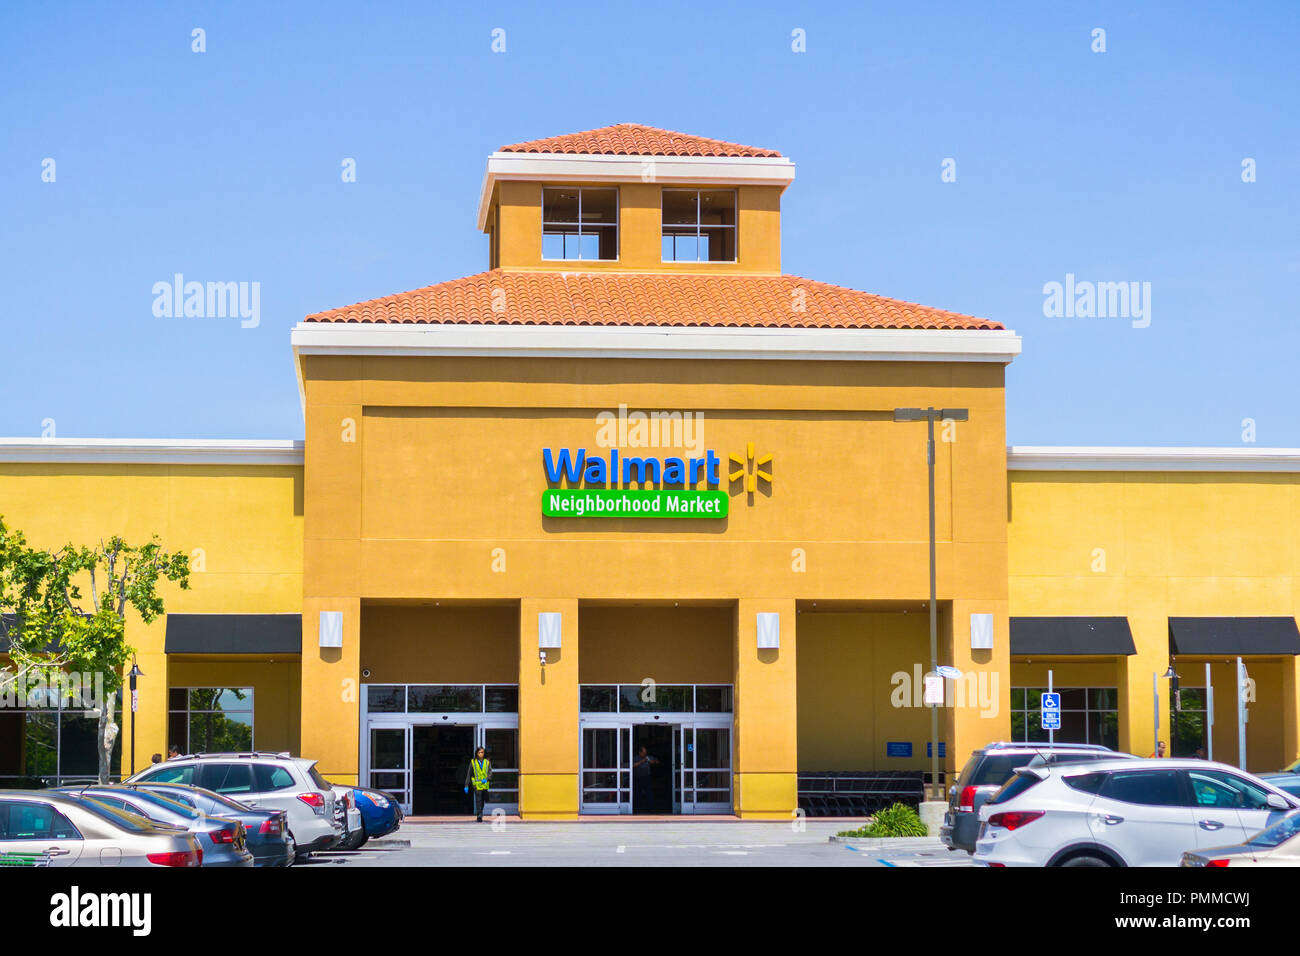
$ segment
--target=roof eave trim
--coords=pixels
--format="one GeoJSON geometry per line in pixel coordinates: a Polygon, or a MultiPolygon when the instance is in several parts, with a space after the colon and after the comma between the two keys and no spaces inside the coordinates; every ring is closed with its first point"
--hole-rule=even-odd
{"type": "Polygon", "coordinates": [[[1008,330],[904,330],[900,329],[677,327],[437,324],[302,323],[294,328],[291,339],[295,356],[318,355],[468,356],[517,357],[787,360],[1010,363],[1021,351],[1021,337],[1008,330]]]}
{"type": "Polygon", "coordinates": [[[1170,447],[1098,447],[1010,446],[1007,452],[1008,470],[1024,471],[1211,472],[1300,472],[1300,448],[1170,447]]]}
{"type": "Polygon", "coordinates": [[[786,157],[732,157],[494,152],[489,156],[481,191],[477,222],[479,231],[484,231],[495,185],[499,181],[551,181],[690,183],[705,185],[775,185],[784,188],[795,179],[795,163],[786,157]]]}
{"type": "Polygon", "coordinates": [[[113,439],[60,439],[0,438],[0,463],[101,463],[228,465],[302,465],[304,461],[304,443],[300,440],[113,439]]]}

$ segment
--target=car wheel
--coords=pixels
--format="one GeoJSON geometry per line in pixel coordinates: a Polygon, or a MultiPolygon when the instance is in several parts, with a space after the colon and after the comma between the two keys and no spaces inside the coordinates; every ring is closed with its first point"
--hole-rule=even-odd
{"type": "Polygon", "coordinates": [[[1108,861],[1101,857],[1089,854],[1085,854],[1072,857],[1059,865],[1063,867],[1108,867],[1112,865],[1108,861]]]}
{"type": "Polygon", "coordinates": [[[356,844],[356,849],[360,849],[362,847],[367,843],[369,838],[368,835],[362,832],[359,839],[356,844]]]}

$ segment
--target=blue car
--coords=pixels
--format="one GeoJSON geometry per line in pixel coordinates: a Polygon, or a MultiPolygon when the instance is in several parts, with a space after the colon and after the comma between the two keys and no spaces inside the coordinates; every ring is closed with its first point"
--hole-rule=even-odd
{"type": "Polygon", "coordinates": [[[339,846],[339,850],[354,850],[360,848],[371,838],[376,838],[392,833],[400,827],[403,815],[400,805],[394,797],[384,792],[368,788],[355,787],[351,789],[362,820],[362,826],[359,831],[349,834],[344,843],[339,846]]]}

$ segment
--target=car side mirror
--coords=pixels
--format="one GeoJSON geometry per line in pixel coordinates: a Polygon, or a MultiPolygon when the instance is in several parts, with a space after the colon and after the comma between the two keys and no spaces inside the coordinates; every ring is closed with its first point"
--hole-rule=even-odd
{"type": "Polygon", "coordinates": [[[1289,810],[1293,809],[1292,805],[1283,797],[1277,794],[1269,793],[1267,799],[1268,808],[1275,810],[1289,810]]]}

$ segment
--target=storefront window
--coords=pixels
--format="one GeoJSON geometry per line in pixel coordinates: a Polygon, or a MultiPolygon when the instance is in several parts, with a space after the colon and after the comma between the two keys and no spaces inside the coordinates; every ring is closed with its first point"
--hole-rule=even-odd
{"type": "Polygon", "coordinates": [[[479,685],[410,685],[408,689],[408,712],[419,713],[483,712],[483,687],[479,685]]]}
{"type": "MultiPolygon", "coordinates": [[[[1082,743],[1097,744],[1118,750],[1118,688],[1109,687],[1077,688],[1053,688],[1061,697],[1061,725],[1053,737],[1057,743],[1082,743]]],[[[1049,741],[1049,732],[1042,727],[1040,707],[1041,695],[1046,691],[1046,687],[1032,688],[1019,687],[1010,689],[1012,741],[1037,743],[1049,741]]]]}
{"type": "MultiPolygon", "coordinates": [[[[0,788],[36,788],[59,785],[71,778],[82,780],[98,775],[98,716],[96,712],[69,708],[54,695],[48,701],[49,706],[9,710],[0,715],[0,788]]],[[[116,779],[121,756],[123,735],[119,733],[111,760],[112,778],[116,779]]],[[[113,717],[120,728],[122,721],[120,701],[113,717]]]]}
{"type": "Polygon", "coordinates": [[[517,713],[519,708],[518,701],[519,695],[517,685],[489,685],[484,689],[485,712],[492,713],[517,713]]]}
{"type": "Polygon", "coordinates": [[[695,711],[702,713],[729,713],[733,711],[732,694],[732,687],[723,685],[721,686],[697,686],[695,690],[695,711]]]}
{"type": "Polygon", "coordinates": [[[383,685],[368,685],[367,690],[367,708],[370,713],[401,713],[406,711],[406,690],[405,686],[383,685]]]}
{"type": "Polygon", "coordinates": [[[211,753],[252,751],[253,747],[253,688],[222,688],[172,688],[169,692],[169,746],[178,746],[183,753],[211,753]]]}
{"type": "Polygon", "coordinates": [[[580,686],[580,711],[597,713],[616,712],[617,694],[617,686],[580,686]]]}
{"type": "Polygon", "coordinates": [[[584,685],[580,687],[580,711],[584,713],[731,713],[733,709],[733,688],[729,685],[679,685],[628,684],[624,685],[584,685]]]}
{"type": "Polygon", "coordinates": [[[365,685],[367,712],[371,714],[390,713],[484,713],[513,714],[518,712],[519,704],[518,685],[435,685],[423,684],[401,685],[376,685],[365,685]]]}
{"type": "Polygon", "coordinates": [[[1206,751],[1206,696],[1204,688],[1183,687],[1177,696],[1171,695],[1170,727],[1171,731],[1171,757],[1188,758],[1204,755],[1206,751]]]}
{"type": "Polygon", "coordinates": [[[693,711],[693,687],[686,685],[643,685],[620,685],[620,711],[626,713],[649,712],[667,712],[676,713],[693,711]]]}

